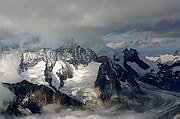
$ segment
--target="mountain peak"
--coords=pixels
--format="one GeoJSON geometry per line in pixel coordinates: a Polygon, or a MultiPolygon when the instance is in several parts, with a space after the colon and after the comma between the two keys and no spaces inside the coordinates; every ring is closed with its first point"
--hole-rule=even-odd
{"type": "Polygon", "coordinates": [[[67,41],[66,43],[55,50],[57,54],[58,59],[60,59],[64,60],[77,67],[78,66],[81,64],[86,65],[90,62],[93,61],[94,61],[98,58],[97,57],[96,53],[92,50],[88,48],[84,48],[84,47],[72,41],[71,43],[71,41],[67,41]]]}

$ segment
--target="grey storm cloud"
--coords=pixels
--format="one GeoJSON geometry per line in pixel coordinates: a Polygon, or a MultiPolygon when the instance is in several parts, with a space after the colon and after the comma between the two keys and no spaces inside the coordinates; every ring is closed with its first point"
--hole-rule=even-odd
{"type": "Polygon", "coordinates": [[[140,29],[144,29],[148,26],[153,25],[160,21],[166,19],[170,21],[175,21],[180,19],[180,0],[50,0],[52,1],[46,0],[0,0],[0,29],[2,29],[16,35],[21,35],[26,33],[40,37],[44,43],[50,46],[55,42],[68,39],[74,39],[83,44],[94,45],[92,44],[101,42],[101,36],[107,33],[118,30],[123,30],[127,25],[134,26],[138,24],[140,29]]]}

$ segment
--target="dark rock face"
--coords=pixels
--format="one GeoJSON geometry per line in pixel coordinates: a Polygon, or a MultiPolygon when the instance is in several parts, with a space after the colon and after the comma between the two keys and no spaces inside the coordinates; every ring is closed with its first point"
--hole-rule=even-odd
{"type": "Polygon", "coordinates": [[[101,93],[100,98],[104,101],[105,101],[109,100],[112,96],[117,95],[118,97],[121,93],[129,98],[130,98],[135,95],[137,94],[135,93],[140,93],[142,92],[139,86],[132,76],[124,69],[119,65],[114,63],[112,60],[105,56],[102,56],[98,58],[98,62],[100,62],[102,63],[99,68],[98,75],[95,83],[95,87],[100,89],[101,91],[101,93]],[[122,86],[122,83],[126,83],[127,84],[126,86],[122,86]]]}
{"type": "Polygon", "coordinates": [[[121,53],[124,53],[124,60],[123,64],[124,68],[128,70],[129,72],[130,73],[135,76],[138,74],[133,68],[130,68],[132,67],[128,65],[127,62],[134,62],[141,68],[145,70],[148,70],[146,69],[150,68],[150,66],[144,62],[139,58],[137,50],[129,48],[131,49],[129,51],[127,48],[121,53]]]}
{"type": "Polygon", "coordinates": [[[25,80],[22,80],[24,81],[18,83],[12,84],[4,83],[4,86],[10,89],[10,91],[11,91],[16,95],[16,99],[20,102],[22,102],[22,101],[27,95],[31,95],[29,93],[33,92],[40,91],[43,96],[43,94],[47,96],[43,98],[45,99],[42,99],[41,103],[44,104],[48,104],[52,102],[54,91],[49,88],[45,86],[41,85],[39,86],[35,84],[33,84],[25,80]]]}
{"type": "Polygon", "coordinates": [[[46,105],[55,103],[59,103],[65,106],[73,106],[82,107],[83,105],[83,104],[73,99],[66,95],[61,93],[58,91],[54,92],[52,89],[47,87],[43,85],[37,86],[39,85],[33,84],[25,80],[23,81],[18,83],[12,84],[4,83],[3,85],[6,87],[15,94],[16,97],[15,97],[14,101],[10,103],[7,109],[4,113],[8,115],[21,116],[34,113],[41,113],[41,108],[46,105]]]}
{"type": "Polygon", "coordinates": [[[60,47],[55,50],[57,54],[58,58],[59,59],[60,59],[64,60],[77,67],[78,66],[81,64],[86,65],[92,61],[96,61],[97,57],[97,56],[94,51],[91,51],[93,50],[87,48],[83,48],[83,47],[77,44],[72,42],[68,42],[68,43],[60,47]]]}
{"type": "Polygon", "coordinates": [[[148,73],[144,76],[139,78],[139,80],[145,83],[147,83],[155,86],[162,89],[171,91],[175,91],[180,92],[180,71],[175,71],[174,73],[172,68],[179,66],[180,66],[180,63],[178,62],[176,62],[171,65],[163,64],[158,64],[160,70],[156,73],[153,72],[149,73],[148,73]]]}
{"type": "Polygon", "coordinates": [[[173,68],[176,67],[180,66],[180,61],[178,61],[174,62],[174,63],[170,65],[166,64],[163,64],[159,63],[158,66],[160,70],[168,70],[173,68]]]}
{"type": "Polygon", "coordinates": [[[146,70],[150,68],[150,66],[140,59],[138,54],[137,50],[131,48],[129,49],[125,48],[127,49],[125,49],[121,52],[117,53],[116,51],[113,57],[113,60],[116,62],[121,62],[123,66],[128,72],[129,73],[133,76],[137,76],[138,74],[136,70],[131,67],[128,63],[128,62],[135,63],[141,68],[144,70],[146,70]],[[122,53],[124,54],[123,57],[118,57],[118,54],[121,54],[122,53]],[[120,59],[121,58],[123,59],[120,59]]]}

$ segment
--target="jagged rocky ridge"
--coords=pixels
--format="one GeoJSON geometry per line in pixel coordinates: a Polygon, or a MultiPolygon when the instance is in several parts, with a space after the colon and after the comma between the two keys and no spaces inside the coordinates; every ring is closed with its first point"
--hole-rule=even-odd
{"type": "Polygon", "coordinates": [[[41,85],[33,84],[25,80],[21,81],[23,82],[16,83],[14,84],[4,83],[2,84],[15,94],[16,97],[15,97],[14,101],[9,103],[9,106],[8,106],[6,111],[2,113],[6,116],[10,115],[13,116],[20,116],[38,113],[41,113],[41,108],[46,105],[56,103],[58,103],[65,106],[72,106],[80,108],[84,105],[82,103],[72,98],[65,94],[60,93],[60,91],[57,91],[55,92],[51,89],[43,85],[41,85]]]}
{"type": "MultiPolygon", "coordinates": [[[[173,60],[172,63],[164,63],[158,62],[160,63],[154,62],[153,61],[153,65],[157,67],[159,69],[156,71],[154,71],[154,67],[146,63],[139,58],[137,50],[133,49],[127,49],[127,48],[121,52],[124,53],[123,67],[132,75],[138,80],[142,81],[142,82],[150,84],[157,87],[161,89],[172,91],[175,91],[180,92],[180,86],[179,88],[180,82],[180,72],[179,68],[180,66],[180,62],[176,57],[176,60],[173,64],[173,60]],[[149,73],[148,71],[145,75],[139,76],[139,75],[137,71],[139,69],[134,69],[127,63],[129,62],[134,62],[140,67],[145,70],[149,69],[149,73]]],[[[117,55],[118,54],[114,54],[114,58],[113,56],[114,61],[119,62],[120,60],[117,55]]],[[[176,53],[178,53],[177,51],[176,53]]]]}
{"type": "MultiPolygon", "coordinates": [[[[129,75],[135,76],[139,75],[138,74],[135,69],[133,69],[129,64],[128,66],[128,62],[134,63],[133,62],[137,64],[138,66],[144,70],[146,70],[151,67],[139,58],[137,50],[131,48],[129,49],[125,48],[127,49],[125,49],[121,52],[124,54],[123,63],[123,67],[131,74],[129,75]]],[[[113,57],[114,61],[119,62],[120,60],[116,55],[115,53],[113,57]]]]}
{"type": "MultiPolygon", "coordinates": [[[[29,68],[37,64],[38,62],[43,61],[46,63],[45,66],[44,74],[46,82],[48,82],[51,87],[52,85],[52,72],[53,68],[55,65],[56,61],[63,60],[61,61],[67,62],[74,65],[77,69],[80,64],[87,65],[88,65],[89,62],[94,61],[98,58],[97,57],[95,53],[90,49],[86,49],[75,43],[70,42],[54,50],[46,48],[43,49],[38,51],[33,52],[31,51],[27,51],[23,52],[21,58],[21,62],[19,66],[19,72],[20,74],[25,71],[29,68]]],[[[61,74],[59,71],[59,75],[58,75],[61,81],[61,87],[64,85],[63,80],[67,79],[68,78],[72,78],[73,73],[71,70],[71,68],[66,65],[68,67],[62,69],[61,74]]]]}
{"type": "Polygon", "coordinates": [[[138,93],[142,93],[142,92],[139,86],[130,73],[124,69],[119,65],[115,63],[109,58],[105,56],[102,56],[98,58],[98,61],[102,63],[99,67],[98,75],[95,83],[95,87],[100,89],[102,93],[101,92],[100,98],[103,100],[108,100],[113,96],[117,96],[118,99],[120,97],[118,96],[122,94],[125,96],[129,97],[129,98],[134,96],[138,93]]]}
{"type": "Polygon", "coordinates": [[[147,83],[157,87],[161,89],[172,91],[175,91],[180,92],[180,70],[174,71],[173,72],[173,68],[180,67],[180,62],[178,61],[174,63],[171,65],[158,63],[160,64],[158,64],[159,70],[158,72],[150,72],[139,78],[139,80],[145,83],[147,83]]]}

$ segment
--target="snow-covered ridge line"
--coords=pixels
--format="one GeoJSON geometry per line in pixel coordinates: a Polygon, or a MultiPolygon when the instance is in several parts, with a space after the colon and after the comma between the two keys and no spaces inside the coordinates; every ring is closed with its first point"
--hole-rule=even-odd
{"type": "Polygon", "coordinates": [[[40,80],[44,79],[46,83],[42,83],[46,85],[47,81],[48,82],[50,86],[55,88],[57,90],[59,89],[59,85],[62,85],[60,86],[61,88],[64,84],[63,80],[65,80],[68,78],[72,78],[73,72],[72,67],[75,67],[77,70],[80,65],[88,65],[91,61],[95,61],[97,56],[96,55],[92,50],[84,48],[81,46],[75,43],[71,42],[64,45],[54,50],[47,48],[42,49],[37,51],[24,51],[21,56],[21,62],[19,66],[19,72],[22,77],[23,75],[23,78],[31,80],[35,80],[37,77],[38,81],[36,79],[37,83],[40,78],[40,80]],[[53,78],[57,78],[58,76],[58,80],[56,80],[57,84],[53,82],[53,78]],[[56,72],[53,71],[57,70],[56,71],[56,72]],[[36,72],[40,71],[39,72],[39,73],[36,72]],[[56,68],[58,67],[59,69],[56,68]],[[33,75],[36,74],[38,75],[33,75]]]}
{"type": "Polygon", "coordinates": [[[151,61],[160,62],[158,63],[167,64],[172,64],[178,61],[180,61],[180,56],[176,56],[171,54],[165,54],[167,55],[153,56],[147,56],[145,57],[151,61]]]}

